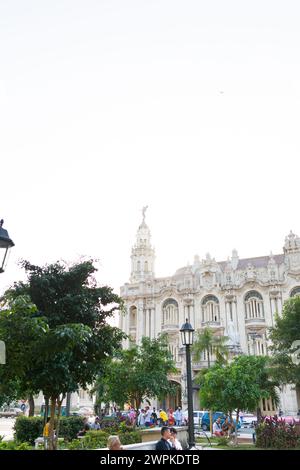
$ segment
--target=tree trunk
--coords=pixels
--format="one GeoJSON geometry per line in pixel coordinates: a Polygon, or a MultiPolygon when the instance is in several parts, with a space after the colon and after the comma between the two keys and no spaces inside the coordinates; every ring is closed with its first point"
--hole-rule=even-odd
{"type": "Polygon", "coordinates": [[[50,404],[50,417],[49,436],[49,450],[55,450],[56,448],[56,444],[54,436],[55,415],[56,407],[56,402],[57,398],[55,397],[51,397],[50,404]]]}
{"type": "Polygon", "coordinates": [[[49,412],[49,397],[44,396],[45,401],[44,414],[44,426],[46,425],[49,412]]]}
{"type": "Polygon", "coordinates": [[[66,417],[69,417],[70,416],[71,400],[71,392],[68,392],[66,396],[66,417]]]}
{"type": "Polygon", "coordinates": [[[207,350],[207,356],[208,368],[210,368],[210,353],[208,348],[207,350]]]}
{"type": "Polygon", "coordinates": [[[28,415],[29,417],[33,417],[34,415],[34,409],[35,405],[33,396],[31,395],[29,395],[28,400],[29,407],[29,411],[28,415]]]}
{"type": "Polygon", "coordinates": [[[56,427],[56,449],[58,446],[58,441],[59,433],[60,423],[61,409],[62,403],[65,397],[65,395],[63,395],[60,401],[59,399],[57,400],[58,404],[57,418],[56,427]]]}
{"type": "Polygon", "coordinates": [[[262,420],[262,416],[261,409],[260,407],[257,407],[257,425],[259,425],[260,424],[262,420]]]}
{"type": "Polygon", "coordinates": [[[239,414],[240,410],[238,409],[237,408],[236,421],[234,428],[235,432],[234,443],[235,446],[238,445],[238,438],[237,434],[239,418],[239,414]]]}

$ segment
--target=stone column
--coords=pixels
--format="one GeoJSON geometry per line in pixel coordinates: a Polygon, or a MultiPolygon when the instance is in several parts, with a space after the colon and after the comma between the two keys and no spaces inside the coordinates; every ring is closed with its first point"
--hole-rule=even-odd
{"type": "Polygon", "coordinates": [[[150,310],[151,316],[151,338],[154,339],[156,335],[155,332],[155,325],[156,315],[155,308],[152,307],[150,310]]]}
{"type": "Polygon", "coordinates": [[[139,302],[138,304],[137,311],[138,318],[137,319],[137,344],[139,344],[141,343],[141,339],[144,334],[144,313],[143,302],[139,302]]]}

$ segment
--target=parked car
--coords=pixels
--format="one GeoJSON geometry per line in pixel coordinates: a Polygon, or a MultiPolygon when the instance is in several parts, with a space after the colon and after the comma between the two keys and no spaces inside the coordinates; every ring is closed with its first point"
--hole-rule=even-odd
{"type": "Polygon", "coordinates": [[[0,417],[16,417],[23,413],[23,412],[20,408],[14,407],[5,407],[1,409],[0,413],[0,417]]]}
{"type": "Polygon", "coordinates": [[[257,418],[255,415],[251,414],[244,414],[240,417],[241,421],[241,427],[244,428],[250,428],[254,427],[254,426],[257,422],[257,418]]]}
{"type": "MultiPolygon", "coordinates": [[[[196,426],[201,427],[201,423],[203,415],[208,412],[205,410],[195,410],[197,411],[193,411],[194,426],[196,426]]],[[[183,413],[183,423],[187,425],[188,423],[188,410],[185,410],[183,413]]]]}
{"type": "Polygon", "coordinates": [[[80,408],[74,412],[76,415],[90,417],[94,415],[94,410],[92,408],[88,407],[82,407],[80,408]]]}
{"type": "MultiPolygon", "coordinates": [[[[210,429],[210,413],[206,411],[202,417],[201,424],[202,429],[205,431],[210,429]]],[[[213,424],[218,418],[221,418],[221,425],[225,421],[226,415],[224,412],[215,412],[214,414],[213,412],[212,420],[213,424]]],[[[239,429],[241,428],[241,424],[240,419],[237,424],[237,429],[239,429]]],[[[233,415],[233,422],[235,425],[236,421],[236,420],[233,415]]]]}

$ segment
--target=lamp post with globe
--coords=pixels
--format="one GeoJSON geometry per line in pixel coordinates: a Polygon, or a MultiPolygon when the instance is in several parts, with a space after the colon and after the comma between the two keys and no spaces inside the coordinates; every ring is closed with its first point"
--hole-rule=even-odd
{"type": "Polygon", "coordinates": [[[189,437],[188,441],[189,445],[189,449],[195,447],[194,425],[193,410],[193,401],[192,382],[191,359],[191,353],[190,349],[193,344],[194,330],[192,326],[186,318],[186,323],[182,325],[181,329],[180,329],[182,345],[186,347],[186,357],[187,379],[187,389],[188,411],[188,431],[189,437]]]}
{"type": "Polygon", "coordinates": [[[0,221],[0,251],[1,249],[0,256],[0,273],[4,272],[7,261],[10,248],[14,246],[14,242],[10,239],[7,230],[3,229],[3,224],[4,222],[2,218],[0,221]]]}

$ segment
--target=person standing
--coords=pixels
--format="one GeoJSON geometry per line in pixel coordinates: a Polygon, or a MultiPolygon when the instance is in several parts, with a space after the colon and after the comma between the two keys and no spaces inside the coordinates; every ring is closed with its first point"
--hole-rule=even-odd
{"type": "Polygon", "coordinates": [[[182,415],[183,417],[181,407],[177,407],[176,411],[174,412],[175,424],[176,426],[180,426],[182,422],[182,415]]]}
{"type": "Polygon", "coordinates": [[[47,450],[49,445],[49,434],[50,422],[50,418],[49,416],[43,430],[44,443],[44,447],[46,451],[47,450]]]}
{"type": "Polygon", "coordinates": [[[151,425],[151,415],[152,413],[148,405],[147,407],[146,405],[145,410],[145,416],[144,414],[145,425],[146,427],[150,427],[151,425]]]}

